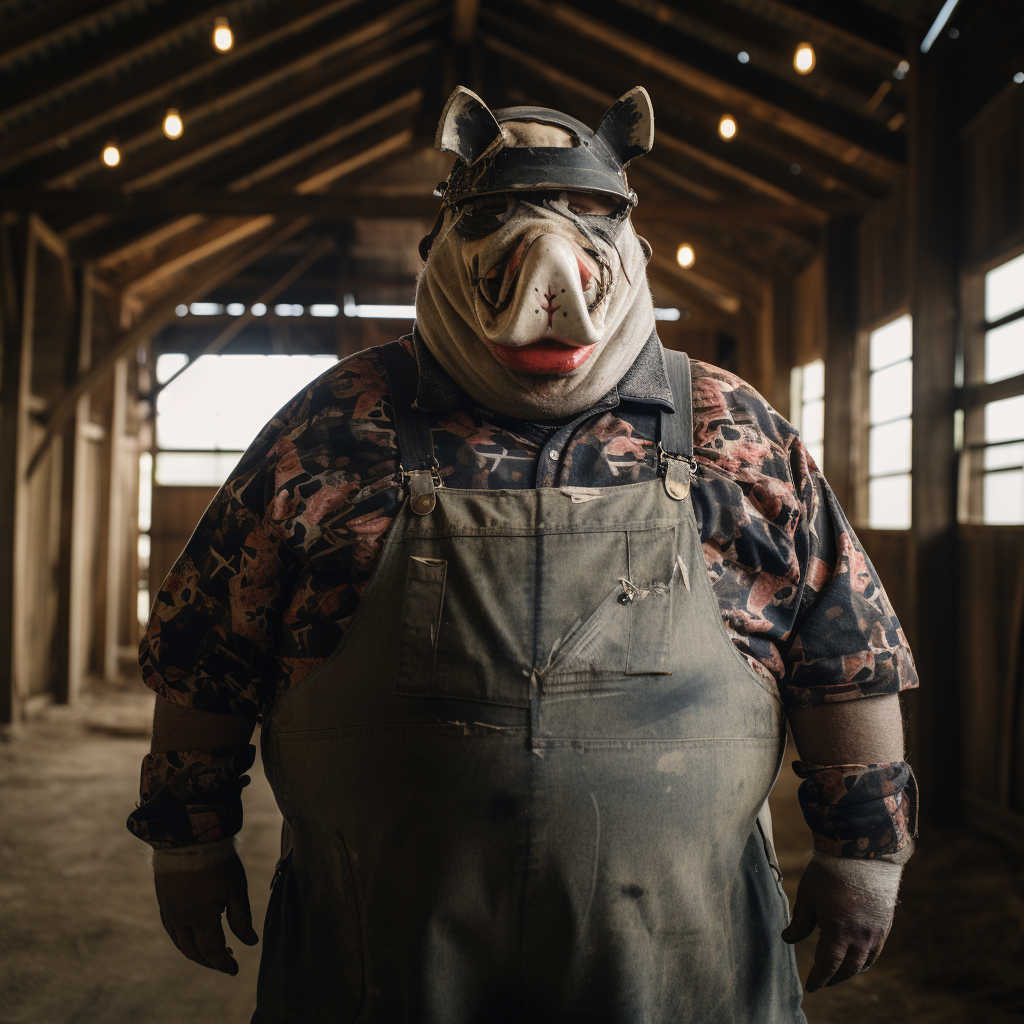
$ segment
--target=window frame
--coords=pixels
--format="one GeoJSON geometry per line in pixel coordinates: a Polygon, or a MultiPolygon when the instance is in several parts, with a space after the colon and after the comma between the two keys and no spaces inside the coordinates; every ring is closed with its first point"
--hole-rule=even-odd
{"type": "Polygon", "coordinates": [[[984,433],[984,411],[986,406],[994,401],[1024,395],[1024,373],[990,383],[985,383],[985,345],[987,332],[998,326],[1024,318],[1024,307],[990,323],[985,319],[985,278],[988,273],[1024,254],[1023,242],[991,258],[965,268],[961,276],[961,289],[963,340],[963,384],[961,396],[962,432],[958,439],[959,453],[958,519],[959,523],[997,528],[1024,528],[1024,524],[992,524],[984,522],[984,452],[986,447],[984,433]]]}
{"type": "MultiPolygon", "coordinates": [[[[873,527],[870,523],[870,463],[869,459],[871,423],[870,408],[870,383],[872,372],[870,365],[870,338],[872,333],[906,315],[914,317],[910,303],[905,303],[874,319],[858,329],[851,387],[851,406],[854,428],[851,432],[851,462],[853,486],[854,523],[858,530],[904,534],[913,529],[913,515],[909,527],[873,527]]],[[[914,413],[912,392],[910,423],[913,432],[914,413]]],[[[913,461],[911,457],[910,478],[913,489],[913,461]]],[[[912,346],[910,360],[913,366],[914,351],[912,346]]]]}

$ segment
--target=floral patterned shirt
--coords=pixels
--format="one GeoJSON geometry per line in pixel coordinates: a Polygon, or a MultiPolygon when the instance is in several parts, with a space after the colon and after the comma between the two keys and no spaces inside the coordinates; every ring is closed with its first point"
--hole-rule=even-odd
{"type": "MultiPolygon", "coordinates": [[[[215,498],[159,591],[139,654],[144,682],[164,698],[205,711],[254,716],[272,714],[276,701],[337,647],[374,572],[385,538],[404,501],[389,385],[379,350],[369,349],[342,360],[291,400],[262,430],[215,498]]],[[[793,427],[741,378],[706,363],[691,360],[695,455],[700,466],[690,488],[706,564],[726,629],[739,651],[790,707],[805,707],[917,687],[913,656],[880,581],[832,493],[793,427]]],[[[625,377],[600,404],[568,423],[549,424],[508,419],[480,408],[446,376],[415,334],[402,342],[420,372],[417,404],[428,413],[442,480],[459,488],[519,488],[618,485],[656,477],[659,410],[672,404],[659,343],[654,336],[625,377]],[[553,448],[561,453],[557,461],[541,456],[553,448]]]]}

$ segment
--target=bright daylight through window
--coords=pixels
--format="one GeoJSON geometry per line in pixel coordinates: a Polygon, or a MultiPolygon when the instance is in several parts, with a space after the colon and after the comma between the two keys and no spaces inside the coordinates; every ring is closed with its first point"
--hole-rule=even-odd
{"type": "Polygon", "coordinates": [[[911,524],[912,336],[912,319],[907,313],[871,332],[869,338],[868,525],[874,529],[908,529],[911,524]]]}
{"type": "MultiPolygon", "coordinates": [[[[156,408],[157,446],[155,482],[162,485],[220,486],[265,423],[297,392],[336,362],[336,357],[328,355],[228,355],[203,355],[159,395],[156,408]]],[[[188,360],[180,353],[162,354],[157,361],[156,374],[159,383],[167,381],[188,360]]]]}
{"type": "MultiPolygon", "coordinates": [[[[982,506],[983,521],[990,525],[1024,523],[1024,394],[1015,394],[985,404],[983,413],[982,506]]],[[[1024,254],[986,273],[985,281],[984,380],[987,384],[1024,375],[1024,254]]]]}
{"type": "Polygon", "coordinates": [[[823,467],[824,409],[824,360],[818,359],[793,369],[791,379],[791,405],[792,421],[799,431],[805,447],[819,469],[823,467]]]}

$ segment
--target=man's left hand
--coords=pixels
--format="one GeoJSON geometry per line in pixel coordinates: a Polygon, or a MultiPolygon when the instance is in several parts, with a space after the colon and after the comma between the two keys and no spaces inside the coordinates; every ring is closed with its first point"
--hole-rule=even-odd
{"type": "MultiPolygon", "coordinates": [[[[871,967],[881,952],[891,927],[895,905],[894,891],[891,897],[883,890],[877,893],[845,882],[813,860],[808,865],[800,881],[791,923],[781,934],[784,941],[794,944],[808,937],[817,925],[821,929],[815,953],[815,963],[808,976],[806,984],[808,992],[839,983],[871,967]]],[[[868,863],[862,866],[869,871],[875,865],[868,863]]]]}

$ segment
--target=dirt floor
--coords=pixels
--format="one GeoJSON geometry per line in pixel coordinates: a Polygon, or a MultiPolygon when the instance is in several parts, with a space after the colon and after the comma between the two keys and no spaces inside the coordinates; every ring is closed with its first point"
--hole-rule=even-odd
{"type": "MultiPolygon", "coordinates": [[[[229,940],[241,969],[234,979],[198,967],[179,955],[161,928],[152,889],[147,849],[126,831],[123,820],[133,804],[153,698],[135,691],[90,696],[78,709],[54,708],[0,744],[0,1024],[248,1024],[253,1008],[259,951],[229,940]]],[[[885,953],[871,972],[807,997],[804,1008],[810,1024],[1021,1024],[1024,1013],[1024,856],[962,830],[926,831],[906,873],[901,905],[885,953]]],[[[257,932],[264,915],[281,820],[258,763],[246,795],[242,855],[248,874],[257,932]]],[[[791,902],[802,867],[809,857],[807,834],[795,798],[797,780],[786,768],[772,797],[776,840],[791,902]]],[[[797,947],[801,977],[805,978],[813,959],[813,937],[797,947]]]]}

